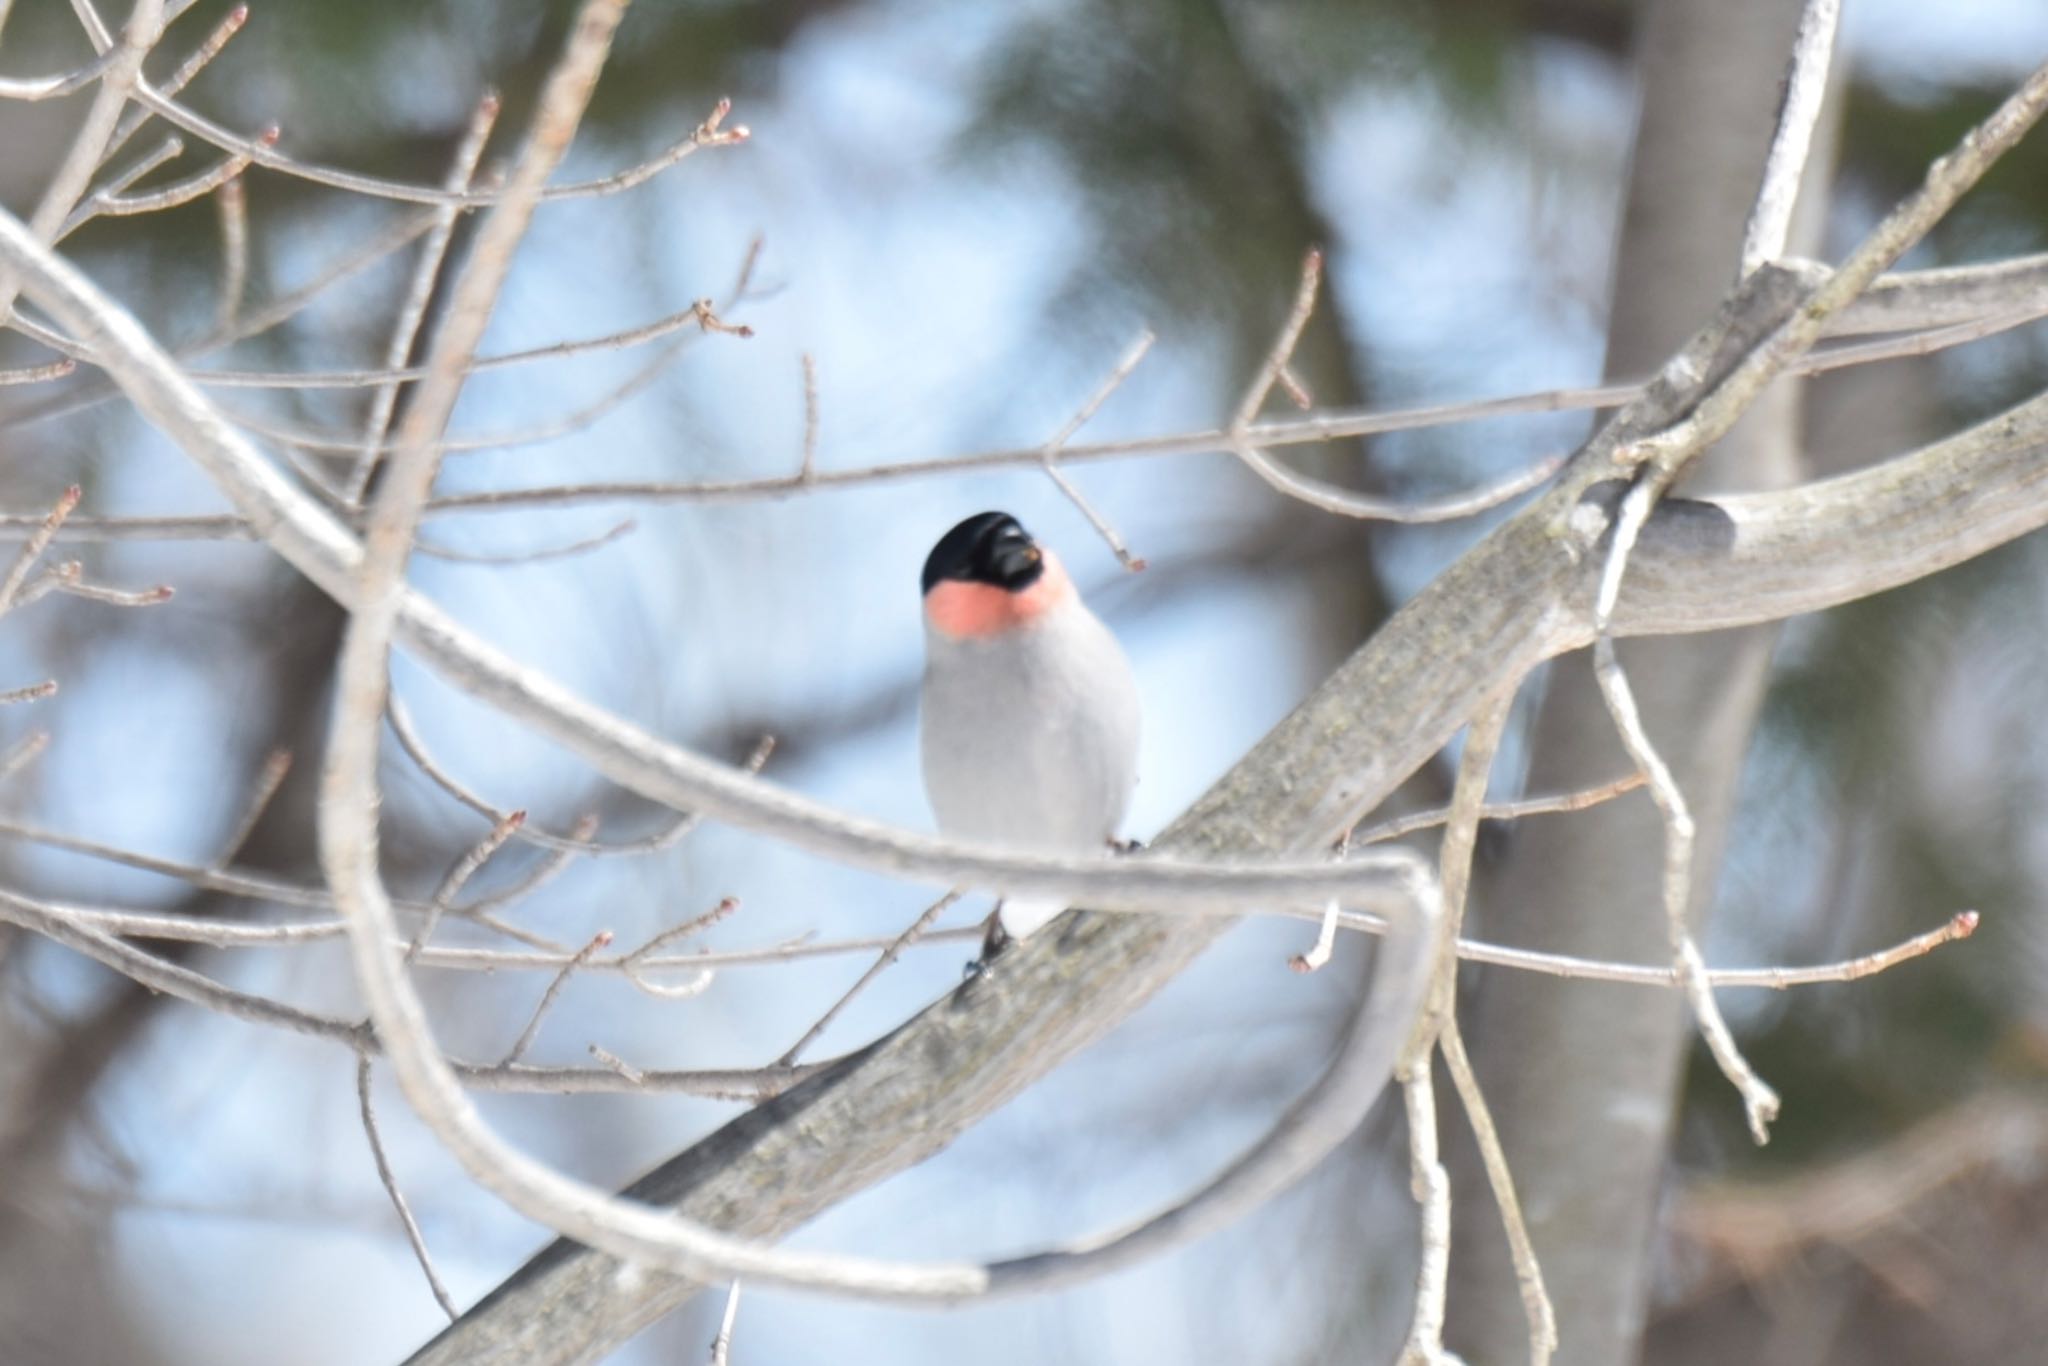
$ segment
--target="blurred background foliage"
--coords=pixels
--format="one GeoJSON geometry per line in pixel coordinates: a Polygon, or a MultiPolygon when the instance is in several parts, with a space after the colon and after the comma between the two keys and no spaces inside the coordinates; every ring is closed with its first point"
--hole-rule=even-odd
{"type": "MultiPolygon", "coordinates": [[[[491,350],[604,331],[724,290],[756,233],[768,244],[739,317],[761,334],[747,349],[699,345],[626,413],[541,452],[466,458],[449,480],[464,487],[610,475],[688,479],[785,470],[802,431],[795,352],[815,352],[824,377],[825,460],[848,466],[1044,439],[1142,322],[1162,333],[1160,354],[1100,421],[1110,435],[1216,424],[1272,337],[1308,244],[1329,247],[1332,287],[1299,362],[1320,405],[1437,401],[1595,379],[1630,124],[1636,7],[1618,0],[1049,0],[976,8],[928,0],[702,0],[633,9],[576,149],[571,175],[599,174],[656,153],[729,95],[753,145],[695,159],[638,194],[550,210],[497,324],[491,350]]],[[[1649,1360],[1815,1361],[2019,1361],[2040,1341],[2047,1199],[2048,921],[2041,908],[2043,554],[2036,539],[1787,631],[1752,750],[1708,949],[1714,961],[1803,963],[1856,954],[1980,907],[1976,940],[1870,981],[1729,1000],[1747,1050],[1788,1099],[1775,1143],[1759,1153],[1704,1051],[1693,1062],[1670,1187],[1820,1174],[1988,1091],[2033,1101],[2032,1144],[1989,1133],[1977,1160],[1856,1237],[1737,1267],[1705,1228],[1662,1234],[1649,1360]]],[[[764,727],[788,740],[777,777],[905,821],[923,819],[906,750],[916,628],[901,587],[935,528],[997,497],[1048,518],[1138,656],[1154,699],[1143,821],[1158,825],[1477,530],[1359,528],[1290,507],[1221,460],[1089,467],[1083,481],[1154,568],[1122,580],[1075,516],[1021,473],[755,506],[640,510],[638,536],[594,558],[495,574],[423,565],[428,584],[619,706],[731,759],[764,727]]],[[[436,1322],[366,1169],[337,1060],[269,1045],[202,1148],[178,1128],[248,1041],[236,1024],[194,1052],[191,1013],[37,945],[9,942],[0,1118],[0,1355],[10,1362],[388,1360],[436,1322]],[[328,1300],[331,1332],[280,1343],[307,1292],[276,1292],[259,1267],[287,1254],[328,1300]],[[282,1307],[165,1289],[171,1248],[282,1307]],[[155,1082],[184,1066],[180,1112],[155,1082]]],[[[35,717],[60,737],[40,774],[8,792],[14,815],[146,848],[211,848],[272,747],[302,760],[242,860],[313,878],[308,799],[338,621],[316,594],[244,548],[80,547],[95,572],[163,577],[181,589],[175,610],[110,620],[80,610],[9,621],[8,675],[99,678],[35,717]]],[[[1260,925],[1123,1034],[896,1193],[829,1221],[830,1243],[932,1253],[931,1233],[1065,1229],[1073,1209],[1169,1187],[1228,1147],[1309,1072],[1343,991],[1273,974],[1290,933],[1260,925]]],[[[740,1360],[809,1359],[865,1330],[872,1359],[1213,1360],[1379,1359],[1404,1328],[1410,1217],[1384,1122],[1347,1159],[1236,1236],[1090,1292],[937,1318],[765,1295],[742,1315],[740,1360]]],[[[435,183],[481,89],[504,92],[503,154],[566,31],[568,3],[263,4],[188,99],[238,129],[277,122],[296,157],[435,183]]],[[[1851,1],[1830,247],[1849,241],[2048,49],[2030,0],[1948,9],[1851,1]]],[[[1815,381],[1806,420],[1817,470],[1867,464],[2039,389],[2044,332],[2033,326],[1936,357],[1815,381]]],[[[49,390],[0,397],[8,509],[31,509],[81,479],[91,506],[158,512],[211,504],[175,455],[109,409],[26,423],[49,390]]],[[[641,870],[565,877],[545,915],[660,918],[733,888],[810,928],[824,903],[869,904],[881,885],[801,862],[757,877],[758,845],[716,835],[641,870]]],[[[74,253],[171,341],[203,334],[219,276],[218,215],[209,202],[89,225],[74,253]]],[[[1295,457],[1326,478],[1417,495],[1471,482],[1573,442],[1586,421],[1568,416],[1408,433],[1295,457]]],[[[837,976],[790,969],[781,985],[714,999],[686,1045],[660,1010],[594,991],[563,1009],[586,1033],[733,1064],[772,1057],[837,976]]],[[[585,1175],[626,1177],[725,1112],[706,1103],[497,1099],[492,1113],[585,1175]]],[[[252,300],[275,296],[405,211],[251,171],[252,300]]],[[[396,1137],[460,1299],[493,1285],[540,1236],[469,1190],[418,1138],[396,1137]]],[[[2031,137],[1908,264],[1978,261],[2048,247],[2048,140],[2031,137]]],[[[403,674],[461,760],[558,816],[593,805],[627,828],[648,815],[403,674]]],[[[321,307],[226,354],[234,366],[371,364],[409,268],[401,255],[321,307]]],[[[478,833],[394,761],[390,797],[394,877],[432,880],[478,833]]],[[[0,198],[21,213],[63,149],[78,103],[0,110],[0,198]]],[[[505,428],[586,401],[609,367],[476,386],[465,420],[505,428]]],[[[7,73],[60,69],[86,53],[67,4],[19,0],[0,39],[7,73]]],[[[8,877],[69,893],[243,914],[17,847],[8,877]]],[[[360,393],[235,394],[248,411],[352,430],[360,393]]],[[[842,1047],[932,995],[958,968],[946,957],[849,1017],[842,1047]]],[[[588,531],[587,518],[527,516],[448,525],[499,549],[588,531]]],[[[513,1008],[504,982],[437,983],[453,1032],[513,1008]]],[[[620,1358],[661,1360],[710,1336],[690,1310],[620,1358]]],[[[231,7],[199,0],[151,68],[160,72],[231,7]]],[[[909,918],[901,899],[848,914],[883,928],[909,918]]],[[[326,967],[295,982],[323,998],[341,991],[326,967]]],[[[154,182],[211,162],[191,148],[154,182]]],[[[43,358],[13,338],[0,363],[43,358]]]]}

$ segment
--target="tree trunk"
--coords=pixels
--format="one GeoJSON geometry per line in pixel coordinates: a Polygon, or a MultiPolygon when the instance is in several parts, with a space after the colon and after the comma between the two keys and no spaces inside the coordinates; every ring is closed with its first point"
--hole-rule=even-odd
{"type": "MultiPolygon", "coordinates": [[[[1636,1359],[1649,1289],[1649,1242],[1691,1020],[1676,991],[1574,983],[1506,971],[1486,974],[1469,994],[1468,1039],[1498,1123],[1560,1323],[1560,1359],[1581,1366],[1616,1366],[1636,1359]]],[[[1758,185],[1799,0],[1737,0],[1722,6],[1651,0],[1637,41],[1641,105],[1614,283],[1607,370],[1612,377],[1647,374],[1711,311],[1734,274],[1747,210],[1758,185]]],[[[1658,888],[1664,849],[1662,826],[1648,799],[1637,796],[1571,817],[1518,827],[1508,852],[1482,882],[1474,923],[1486,938],[1601,959],[1659,963],[1670,955],[1658,888]]],[[[1763,692],[1774,627],[1705,636],[1631,642],[1621,654],[1653,735],[1699,822],[1691,906],[1696,927],[1710,902],[1740,765],[1763,692]]],[[[1461,1122],[1453,1121],[1454,1249],[1448,1343],[1472,1361],[1503,1362],[1527,1358],[1527,1330],[1493,1203],[1461,1122]]],[[[1582,653],[1554,664],[1535,727],[1530,790],[1549,792],[1598,783],[1629,767],[1582,653]]],[[[1798,411],[1792,391],[1775,391],[1704,460],[1694,487],[1783,487],[1797,477],[1798,411]]]]}

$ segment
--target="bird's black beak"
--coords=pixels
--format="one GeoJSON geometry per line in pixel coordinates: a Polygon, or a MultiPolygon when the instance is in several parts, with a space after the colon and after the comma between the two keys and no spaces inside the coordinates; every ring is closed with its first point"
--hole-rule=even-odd
{"type": "Polygon", "coordinates": [[[1037,578],[1042,566],[1043,553],[1038,546],[1022,534],[1006,538],[993,550],[992,563],[997,581],[1011,588],[1024,587],[1037,578]]]}

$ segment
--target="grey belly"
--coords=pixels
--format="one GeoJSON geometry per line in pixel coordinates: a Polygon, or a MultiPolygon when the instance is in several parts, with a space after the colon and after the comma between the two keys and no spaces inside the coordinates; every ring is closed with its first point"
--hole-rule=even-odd
{"type": "Polygon", "coordinates": [[[1078,678],[1039,668],[1043,661],[1003,660],[994,653],[959,660],[942,681],[928,678],[923,694],[922,753],[927,792],[940,828],[947,833],[1022,848],[1069,853],[1099,849],[1117,833],[1129,799],[1134,775],[1137,720],[1135,696],[1123,658],[1088,661],[1078,678]]]}

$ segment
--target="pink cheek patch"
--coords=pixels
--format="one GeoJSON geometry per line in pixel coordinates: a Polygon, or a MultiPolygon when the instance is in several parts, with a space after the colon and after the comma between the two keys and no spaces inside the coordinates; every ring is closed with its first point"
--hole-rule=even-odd
{"type": "Polygon", "coordinates": [[[925,597],[925,615],[934,628],[947,635],[957,637],[983,637],[1006,631],[1017,621],[1017,613],[1012,594],[995,586],[954,580],[946,580],[935,584],[925,597]]]}
{"type": "Polygon", "coordinates": [[[1012,592],[992,585],[954,580],[939,581],[925,596],[925,616],[935,629],[954,638],[988,637],[1031,623],[1072,597],[1072,585],[1057,562],[1048,556],[1041,577],[1023,592],[1012,592]]]}

